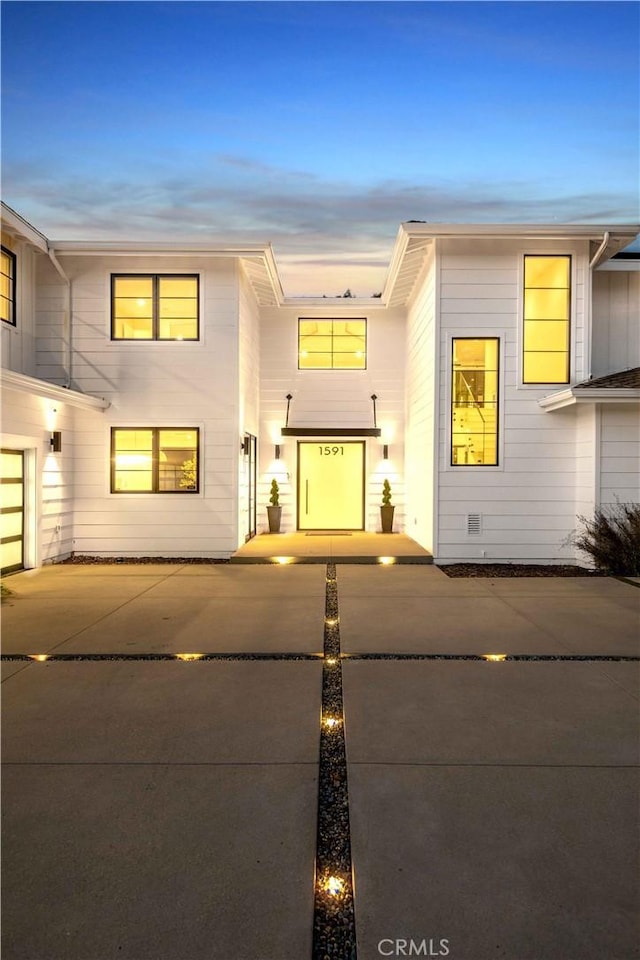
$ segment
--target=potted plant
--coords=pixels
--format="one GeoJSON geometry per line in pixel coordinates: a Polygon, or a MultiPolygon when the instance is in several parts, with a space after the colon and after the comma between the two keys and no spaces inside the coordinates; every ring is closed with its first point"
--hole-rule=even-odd
{"type": "Polygon", "coordinates": [[[382,528],[382,533],[392,533],[394,511],[395,507],[391,503],[391,488],[388,479],[385,479],[383,483],[382,498],[382,504],[380,508],[382,528]]]}
{"type": "Polygon", "coordinates": [[[270,495],[270,504],[267,508],[269,527],[269,533],[280,533],[280,528],[282,507],[279,504],[279,485],[274,477],[271,482],[270,495]]]}

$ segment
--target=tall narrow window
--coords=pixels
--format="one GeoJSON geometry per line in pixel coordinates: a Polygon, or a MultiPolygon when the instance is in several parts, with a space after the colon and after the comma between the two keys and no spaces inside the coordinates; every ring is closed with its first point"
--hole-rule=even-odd
{"type": "Polygon", "coordinates": [[[111,493],[198,493],[198,470],[199,430],[195,428],[112,428],[112,438],[111,493]]]}
{"type": "Polygon", "coordinates": [[[135,340],[198,340],[199,292],[199,279],[197,275],[122,275],[112,277],[112,339],[135,340]]]}
{"type": "Polygon", "coordinates": [[[529,384],[546,383],[569,383],[570,296],[571,256],[547,256],[527,255],[524,259],[524,323],[523,346],[523,382],[529,384]]]}
{"type": "Polygon", "coordinates": [[[475,466],[498,465],[498,400],[499,378],[499,340],[495,338],[476,339],[468,338],[455,338],[453,342],[451,408],[451,464],[455,466],[475,466]]]}
{"type": "Polygon", "coordinates": [[[298,345],[299,361],[299,369],[332,369],[357,370],[366,368],[366,319],[299,319],[298,345]]]}
{"type": "Polygon", "coordinates": [[[16,263],[16,255],[5,247],[1,247],[0,258],[0,319],[12,325],[16,326],[15,295],[16,263]]]}

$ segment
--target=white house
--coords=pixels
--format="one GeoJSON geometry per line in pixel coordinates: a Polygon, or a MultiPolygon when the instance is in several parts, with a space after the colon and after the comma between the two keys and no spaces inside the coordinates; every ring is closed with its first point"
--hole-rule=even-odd
{"type": "Polygon", "coordinates": [[[441,560],[572,561],[576,558],[565,537],[597,504],[640,501],[640,260],[619,252],[636,237],[638,225],[448,225],[410,222],[401,225],[380,298],[285,298],[270,245],[214,246],[201,243],[52,242],[8,207],[2,207],[2,567],[10,571],[77,555],[228,558],[246,539],[265,529],[269,484],[275,476],[280,486],[284,530],[343,529],[377,531],[383,478],[391,480],[397,531],[403,531],[441,560]]]}

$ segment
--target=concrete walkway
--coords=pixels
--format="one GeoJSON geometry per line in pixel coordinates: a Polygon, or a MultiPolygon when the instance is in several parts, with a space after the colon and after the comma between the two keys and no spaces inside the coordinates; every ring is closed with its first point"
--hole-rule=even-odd
{"type": "MultiPolygon", "coordinates": [[[[53,566],[6,579],[14,595],[3,606],[3,656],[49,656],[50,660],[3,660],[3,958],[22,960],[317,960],[312,936],[326,569],[323,565],[139,565],[53,566]],[[185,663],[173,654],[209,654],[185,663]]],[[[638,764],[640,588],[607,578],[480,580],[449,579],[434,566],[337,565],[337,578],[358,960],[403,956],[447,956],[454,960],[632,960],[638,956],[638,764]],[[526,658],[490,663],[476,657],[490,652],[526,658]]]]}

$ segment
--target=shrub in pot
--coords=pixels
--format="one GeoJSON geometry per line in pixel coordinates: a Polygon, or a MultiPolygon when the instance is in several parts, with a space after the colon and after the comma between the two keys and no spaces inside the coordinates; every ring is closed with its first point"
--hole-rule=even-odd
{"type": "Polygon", "coordinates": [[[269,528],[270,533],[280,533],[281,516],[282,508],[279,504],[279,485],[274,477],[271,482],[270,495],[270,504],[267,508],[269,528]]]}
{"type": "Polygon", "coordinates": [[[385,479],[383,483],[382,498],[382,504],[380,508],[382,529],[382,533],[392,533],[393,521],[395,507],[391,503],[391,488],[388,479],[385,479]]]}

